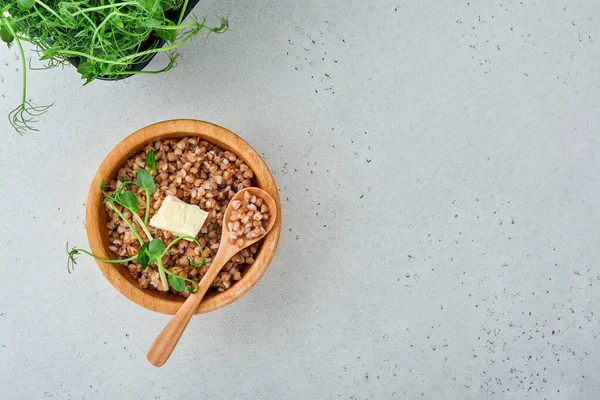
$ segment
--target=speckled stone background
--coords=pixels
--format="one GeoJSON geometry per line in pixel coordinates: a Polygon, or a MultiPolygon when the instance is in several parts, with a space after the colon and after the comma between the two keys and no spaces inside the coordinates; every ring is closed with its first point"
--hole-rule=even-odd
{"type": "MultiPolygon", "coordinates": [[[[56,103],[38,125],[40,132],[18,137],[1,118],[0,169],[3,278],[0,299],[0,392],[4,399],[531,399],[597,399],[600,395],[600,306],[600,2],[593,0],[561,1],[278,1],[207,1],[196,6],[196,14],[230,16],[231,30],[226,34],[185,44],[177,70],[158,76],[140,76],[123,83],[94,82],[84,88],[73,68],[31,72],[28,95],[37,103],[56,103]],[[65,242],[85,247],[84,204],[90,180],[107,152],[127,134],[150,123],[171,118],[195,118],[215,122],[241,135],[263,155],[277,178],[283,203],[284,230],[276,258],[259,284],[238,302],[218,312],[194,318],[169,363],[159,371],[145,361],[145,351],[169,317],[142,309],[121,296],[101,275],[93,260],[82,257],[75,274],[66,274],[65,242]]],[[[20,98],[20,66],[14,49],[0,48],[0,116],[5,116],[20,98]]],[[[157,58],[151,66],[159,67],[165,58],[157,58]]]]}

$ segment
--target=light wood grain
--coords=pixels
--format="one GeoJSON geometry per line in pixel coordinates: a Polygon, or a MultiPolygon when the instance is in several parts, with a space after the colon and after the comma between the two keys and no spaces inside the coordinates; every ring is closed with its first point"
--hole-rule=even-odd
{"type": "MultiPolygon", "coordinates": [[[[154,124],[141,129],[127,137],[112,150],[101,164],[91,184],[86,205],[86,228],[89,244],[93,253],[104,258],[116,258],[115,254],[110,251],[106,220],[107,215],[103,203],[103,197],[99,189],[103,179],[115,177],[119,169],[127,159],[141,151],[146,144],[160,139],[177,138],[188,136],[196,136],[239,155],[255,173],[254,185],[269,193],[277,205],[277,214],[273,229],[266,235],[253,264],[245,269],[241,280],[224,292],[206,296],[195,310],[195,314],[210,312],[232,303],[253,287],[267,269],[273,257],[278,244],[281,227],[281,207],[277,188],[274,178],[262,158],[251,146],[238,136],[226,129],[207,122],[195,120],[171,120],[154,124]]],[[[96,261],[103,274],[115,288],[132,301],[148,309],[167,314],[175,314],[185,300],[181,297],[173,294],[141,289],[136,281],[125,267],[96,261]]]]}
{"type": "MultiPolygon", "coordinates": [[[[265,235],[252,239],[245,239],[242,245],[228,243],[229,232],[228,223],[233,209],[230,202],[224,214],[223,225],[219,249],[208,270],[200,282],[197,293],[190,295],[174,316],[157,337],[151,346],[147,354],[148,361],[156,367],[161,367],[168,360],[195,311],[215,278],[226,263],[238,252],[262,239],[265,235]]],[[[243,200],[245,191],[263,199],[271,212],[271,217],[265,229],[267,234],[274,227],[277,214],[277,206],[274,199],[266,192],[254,187],[241,190],[231,200],[243,200]]]]}

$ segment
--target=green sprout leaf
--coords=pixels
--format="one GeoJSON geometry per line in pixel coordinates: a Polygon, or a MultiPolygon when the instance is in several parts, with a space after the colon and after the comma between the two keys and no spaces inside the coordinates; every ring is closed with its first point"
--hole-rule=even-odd
{"type": "Polygon", "coordinates": [[[19,0],[17,1],[20,9],[27,11],[25,10],[30,10],[35,4],[35,0],[19,0]]]}
{"type": "Polygon", "coordinates": [[[119,201],[120,199],[121,204],[131,211],[135,213],[139,210],[139,202],[136,195],[131,191],[127,191],[121,194],[119,201]]]}
{"type": "Polygon", "coordinates": [[[149,172],[144,169],[139,169],[136,175],[136,182],[138,186],[151,195],[155,192],[156,188],[153,177],[149,172]]]}
{"type": "Polygon", "coordinates": [[[14,38],[14,37],[10,31],[4,26],[0,26],[0,38],[1,40],[9,45],[13,42],[14,38]]]}
{"type": "Polygon", "coordinates": [[[196,281],[186,278],[184,278],[173,273],[167,269],[164,269],[164,271],[168,276],[168,280],[172,287],[176,290],[180,292],[184,291],[186,287],[185,282],[189,282],[190,286],[187,287],[190,294],[194,294],[198,292],[199,288],[198,284],[196,281]]]}
{"type": "Polygon", "coordinates": [[[176,275],[169,274],[168,277],[169,282],[172,288],[173,288],[179,292],[182,292],[185,288],[185,279],[176,275]]]}
{"type": "Polygon", "coordinates": [[[146,166],[151,169],[149,170],[153,170],[156,168],[156,164],[155,153],[153,149],[152,149],[148,151],[146,157],[146,166]]]}
{"type": "Polygon", "coordinates": [[[149,244],[145,243],[141,246],[137,259],[138,265],[140,266],[143,271],[147,268],[150,258],[148,254],[148,245],[149,244]]]}
{"type": "MultiPolygon", "coordinates": [[[[177,40],[177,33],[178,33],[177,29],[167,29],[155,28],[153,31],[155,35],[163,39],[168,42],[173,42],[177,40]]],[[[166,21],[161,25],[163,26],[167,26],[171,28],[175,28],[175,24],[171,21],[166,21]]]]}
{"type": "Polygon", "coordinates": [[[77,72],[87,81],[83,84],[86,85],[94,80],[99,74],[98,65],[90,62],[81,62],[78,67],[77,72]]]}
{"type": "Polygon", "coordinates": [[[164,244],[160,239],[156,238],[149,243],[148,248],[149,262],[151,263],[155,263],[158,259],[162,258],[164,249],[164,244]]]}
{"type": "MultiPolygon", "coordinates": [[[[144,190],[146,194],[146,203],[144,221],[143,221],[147,226],[150,213],[151,203],[151,196],[156,190],[156,186],[154,182],[154,178],[152,176],[148,171],[144,169],[139,169],[136,175],[136,180],[135,184],[144,190]]],[[[148,152],[147,161],[151,159],[152,164],[156,163],[155,162],[153,153],[148,152]]]]}
{"type": "Polygon", "coordinates": [[[148,28],[154,28],[157,26],[161,25],[161,21],[157,20],[159,19],[152,18],[148,20],[143,22],[143,26],[147,27],[148,28]]]}

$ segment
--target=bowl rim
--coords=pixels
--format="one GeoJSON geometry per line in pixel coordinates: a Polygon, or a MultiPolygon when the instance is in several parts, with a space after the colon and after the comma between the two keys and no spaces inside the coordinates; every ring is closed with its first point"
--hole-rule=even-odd
{"type": "MultiPolygon", "coordinates": [[[[154,123],[138,130],[128,136],[115,146],[104,159],[96,172],[89,189],[86,205],[86,231],[91,252],[103,258],[114,258],[114,254],[108,248],[108,234],[106,228],[106,212],[103,205],[103,197],[99,188],[103,179],[113,177],[126,160],[137,153],[148,143],[161,139],[195,136],[235,153],[255,172],[255,179],[257,186],[266,191],[274,198],[278,208],[275,225],[265,237],[252,265],[250,265],[240,280],[227,290],[204,298],[194,314],[200,314],[216,310],[232,303],[250,290],[264,274],[274,256],[279,240],[281,229],[281,205],[277,187],[273,176],[262,157],[245,141],[234,133],[218,125],[205,121],[189,119],[177,119],[154,123]]],[[[111,264],[95,260],[101,272],[116,289],[130,300],[147,309],[167,314],[175,314],[185,299],[174,294],[142,289],[128,271],[120,265],[111,264]]]]}

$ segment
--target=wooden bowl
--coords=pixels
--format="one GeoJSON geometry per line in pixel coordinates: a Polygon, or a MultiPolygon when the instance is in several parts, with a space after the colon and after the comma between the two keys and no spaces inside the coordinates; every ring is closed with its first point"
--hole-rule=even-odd
{"type": "MultiPolygon", "coordinates": [[[[86,229],[91,251],[100,257],[112,259],[117,258],[109,248],[108,232],[106,227],[107,217],[100,188],[101,180],[114,178],[127,159],[143,150],[146,144],[161,139],[195,136],[235,153],[255,172],[253,183],[269,193],[277,203],[277,213],[275,226],[265,237],[252,265],[248,266],[243,272],[242,279],[223,292],[210,294],[205,297],[198,308],[196,314],[209,312],[228,305],[246,293],[261,277],[266,270],[274,255],[279,239],[281,227],[281,205],[275,181],[265,162],[251,146],[231,131],[211,123],[195,120],[171,120],[154,124],[141,129],[124,139],[109,153],[100,166],[91,184],[86,205],[86,229]]],[[[96,261],[103,274],[115,288],[132,301],[148,309],[167,314],[175,314],[185,299],[181,296],[152,290],[143,290],[124,266],[96,261]]]]}

